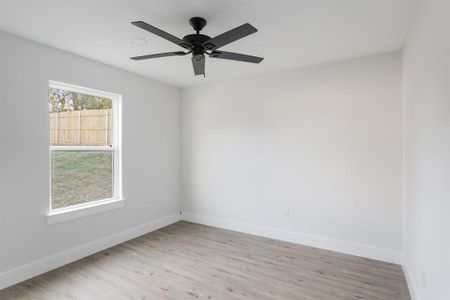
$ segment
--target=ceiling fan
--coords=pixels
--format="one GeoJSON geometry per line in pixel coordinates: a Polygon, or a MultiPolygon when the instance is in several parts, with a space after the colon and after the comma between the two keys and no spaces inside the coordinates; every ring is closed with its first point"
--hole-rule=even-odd
{"type": "Polygon", "coordinates": [[[143,60],[147,59],[171,56],[183,56],[192,53],[191,59],[195,75],[201,75],[205,76],[205,54],[212,58],[216,58],[230,60],[253,63],[260,63],[264,58],[244,54],[222,51],[218,49],[226,45],[256,32],[258,30],[248,23],[244,24],[212,38],[206,35],[200,34],[200,31],[205,27],[207,23],[205,19],[200,17],[193,17],[189,21],[196,33],[187,35],[181,39],[142,21],[130,22],[132,24],[178,45],[186,49],[188,52],[178,51],[132,57],[129,59],[136,60],[143,60]]]}

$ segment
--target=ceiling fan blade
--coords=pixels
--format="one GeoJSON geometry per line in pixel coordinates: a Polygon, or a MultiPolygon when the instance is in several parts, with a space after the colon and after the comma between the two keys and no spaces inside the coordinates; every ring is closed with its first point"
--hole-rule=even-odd
{"type": "Polygon", "coordinates": [[[146,55],[140,56],[132,57],[129,59],[136,60],[143,60],[147,59],[163,57],[174,56],[182,56],[188,54],[188,53],[183,52],[179,51],[181,52],[171,52],[155,54],[146,55]]]}
{"type": "Polygon", "coordinates": [[[257,32],[257,29],[248,23],[247,23],[228,31],[213,38],[203,43],[203,46],[209,50],[214,50],[233,42],[256,32],[257,32]]]}
{"type": "Polygon", "coordinates": [[[210,55],[210,57],[237,61],[253,63],[259,63],[265,58],[242,54],[237,53],[222,51],[213,51],[210,55]]]}
{"type": "Polygon", "coordinates": [[[189,49],[191,48],[191,46],[181,39],[168,33],[149,24],[145,22],[141,21],[135,21],[130,23],[140,28],[150,32],[158,36],[176,44],[184,48],[189,49]]]}
{"type": "Polygon", "coordinates": [[[195,75],[203,75],[205,78],[205,58],[202,54],[201,56],[193,56],[191,60],[192,60],[192,63],[195,75]]]}

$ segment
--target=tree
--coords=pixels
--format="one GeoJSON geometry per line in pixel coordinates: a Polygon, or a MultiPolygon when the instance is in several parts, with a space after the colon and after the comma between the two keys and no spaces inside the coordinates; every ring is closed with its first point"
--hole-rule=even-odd
{"type": "Polygon", "coordinates": [[[49,88],[49,112],[72,111],[76,110],[99,109],[108,109],[112,107],[112,101],[109,99],[86,94],[74,92],[66,90],[53,88],[49,88]]]}

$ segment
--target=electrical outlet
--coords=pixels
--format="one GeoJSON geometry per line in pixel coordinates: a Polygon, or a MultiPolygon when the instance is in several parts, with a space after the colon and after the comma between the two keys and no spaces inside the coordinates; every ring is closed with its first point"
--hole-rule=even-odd
{"type": "Polygon", "coordinates": [[[289,219],[290,217],[290,210],[289,209],[285,209],[283,212],[283,216],[285,219],[289,219]]]}

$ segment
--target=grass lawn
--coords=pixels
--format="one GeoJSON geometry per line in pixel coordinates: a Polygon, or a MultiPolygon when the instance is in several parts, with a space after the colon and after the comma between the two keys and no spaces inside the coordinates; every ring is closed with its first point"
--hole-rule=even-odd
{"type": "Polygon", "coordinates": [[[52,208],[58,208],[87,202],[95,200],[106,199],[112,197],[112,183],[113,179],[112,174],[112,152],[106,151],[52,151],[52,208]]]}

